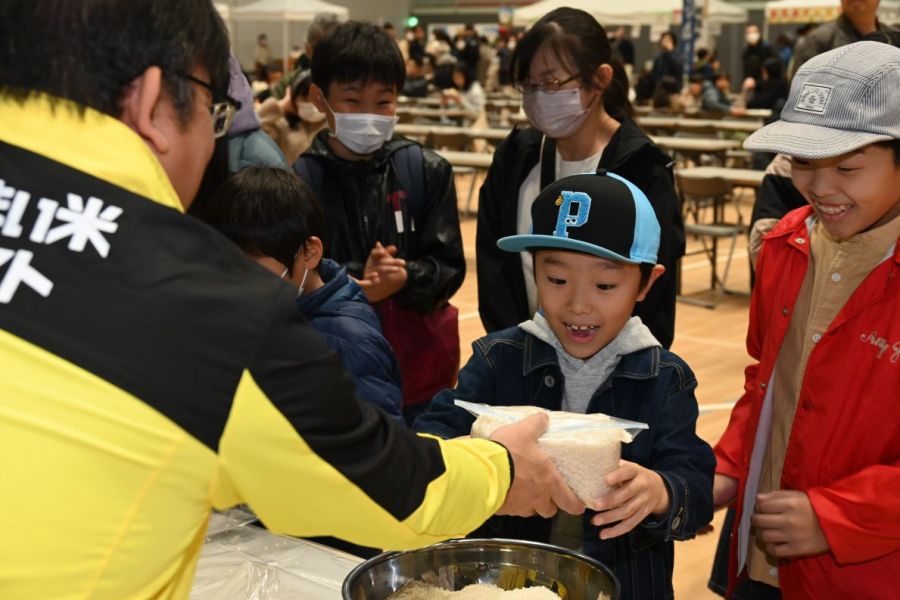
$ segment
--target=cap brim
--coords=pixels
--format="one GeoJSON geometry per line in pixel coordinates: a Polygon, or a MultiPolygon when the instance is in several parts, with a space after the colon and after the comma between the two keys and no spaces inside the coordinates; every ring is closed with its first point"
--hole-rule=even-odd
{"type": "Polygon", "coordinates": [[[590,254],[602,258],[632,264],[640,264],[644,262],[655,262],[655,260],[639,260],[628,258],[599,246],[574,239],[545,235],[516,235],[502,238],[497,242],[498,247],[503,250],[511,252],[516,252],[535,249],[556,249],[573,251],[590,254]]]}
{"type": "Polygon", "coordinates": [[[781,120],[764,127],[755,132],[744,141],[743,147],[748,150],[760,152],[780,153],[803,159],[823,159],[838,156],[873,143],[895,139],[888,135],[840,130],[809,124],[789,122],[781,120]]]}

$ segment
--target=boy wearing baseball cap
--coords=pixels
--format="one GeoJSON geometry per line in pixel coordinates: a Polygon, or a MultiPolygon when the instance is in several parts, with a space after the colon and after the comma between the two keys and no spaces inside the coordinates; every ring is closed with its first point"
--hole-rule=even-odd
{"type": "Polygon", "coordinates": [[[602,413],[649,424],[649,429],[623,448],[621,466],[606,477],[606,483],[617,489],[601,498],[582,517],[559,514],[551,518],[496,518],[481,535],[548,542],[580,550],[610,566],[623,584],[623,598],[672,598],[673,539],[689,539],[712,518],[711,488],[714,463],[711,448],[694,433],[698,410],[694,392],[697,383],[689,367],[678,357],[663,348],[633,311],[665,269],[656,263],[661,230],[650,203],[641,190],[627,180],[602,170],[561,179],[541,191],[532,206],[532,234],[502,238],[497,246],[509,252],[532,251],[541,310],[531,320],[480,339],[473,344],[473,356],[460,373],[457,388],[437,394],[429,410],[414,423],[415,429],[449,438],[469,434],[474,417],[454,405],[454,398],[495,405],[535,405],[546,409],[585,413],[602,413]]]}
{"type": "Polygon", "coordinates": [[[729,426],[716,448],[717,468],[714,492],[717,507],[736,501],[736,528],[732,536],[730,577],[735,598],[896,598],[900,554],[900,252],[900,49],[878,42],[858,42],[820,55],[805,63],[795,77],[781,120],[756,132],[744,142],[749,150],[783,153],[792,157],[792,182],[810,205],[788,213],[764,240],[759,259],[750,317],[747,351],[757,362],[746,369],[745,394],[733,409],[729,426]]]}

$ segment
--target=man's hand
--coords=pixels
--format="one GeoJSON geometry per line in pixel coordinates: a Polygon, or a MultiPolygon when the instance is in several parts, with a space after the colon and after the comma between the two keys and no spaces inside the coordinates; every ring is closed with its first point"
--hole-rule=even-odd
{"type": "Polygon", "coordinates": [[[490,438],[506,447],[512,456],[514,465],[514,479],[503,505],[496,514],[526,517],[537,514],[546,518],[554,516],[558,508],[570,514],[576,515],[584,512],[584,505],[566,484],[554,465],[538,445],[538,439],[546,430],[549,424],[549,417],[542,412],[531,416],[517,423],[497,429],[490,438]]]}
{"type": "Polygon", "coordinates": [[[378,241],[370,254],[364,267],[363,278],[357,281],[370,303],[375,304],[390,297],[403,288],[407,280],[406,262],[404,259],[396,258],[397,248],[393,245],[385,247],[378,241]]]}
{"type": "Polygon", "coordinates": [[[765,543],[767,552],[778,559],[818,555],[829,551],[830,547],[820,527],[818,520],[808,496],[804,492],[780,490],[757,495],[755,511],[750,520],[755,529],[756,537],[765,543]]]}
{"type": "Polygon", "coordinates": [[[723,508],[730,504],[736,499],[738,488],[738,480],[732,477],[716,473],[714,476],[713,491],[713,497],[714,507],[717,509],[723,508]]]}
{"type": "Polygon", "coordinates": [[[623,459],[619,468],[608,474],[605,479],[606,484],[617,489],[601,497],[594,507],[599,511],[604,511],[592,518],[592,524],[600,527],[617,522],[615,526],[601,530],[600,539],[607,540],[629,532],[648,516],[652,514],[658,516],[666,513],[671,505],[668,489],[661,476],[654,471],[623,459]]]}

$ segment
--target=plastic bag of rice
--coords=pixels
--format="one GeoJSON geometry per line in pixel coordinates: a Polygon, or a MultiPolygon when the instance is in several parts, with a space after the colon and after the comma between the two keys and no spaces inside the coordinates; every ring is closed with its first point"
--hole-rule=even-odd
{"type": "Polygon", "coordinates": [[[471,437],[488,438],[497,428],[517,422],[540,411],[551,417],[548,429],[538,442],[559,470],[568,485],[586,505],[592,505],[596,499],[610,491],[604,480],[606,475],[618,467],[621,455],[621,444],[630,442],[641,430],[649,428],[646,424],[615,418],[601,413],[583,414],[548,410],[532,406],[491,406],[456,400],[455,403],[477,417],[471,429],[471,437]]]}

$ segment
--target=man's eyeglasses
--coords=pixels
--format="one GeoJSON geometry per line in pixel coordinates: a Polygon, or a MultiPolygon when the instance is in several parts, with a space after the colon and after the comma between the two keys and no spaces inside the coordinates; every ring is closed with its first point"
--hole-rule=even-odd
{"type": "Polygon", "coordinates": [[[241,103],[227,94],[223,94],[215,90],[210,84],[199,79],[187,73],[176,71],[175,73],[179,76],[205,88],[209,91],[213,99],[213,103],[210,109],[215,139],[220,138],[227,134],[236,113],[241,107],[241,103]]]}
{"type": "Polygon", "coordinates": [[[524,94],[532,94],[539,90],[548,93],[555,93],[561,90],[562,86],[580,77],[576,74],[569,77],[563,80],[556,79],[552,79],[539,82],[524,81],[516,83],[514,87],[520,92],[524,94]]]}

